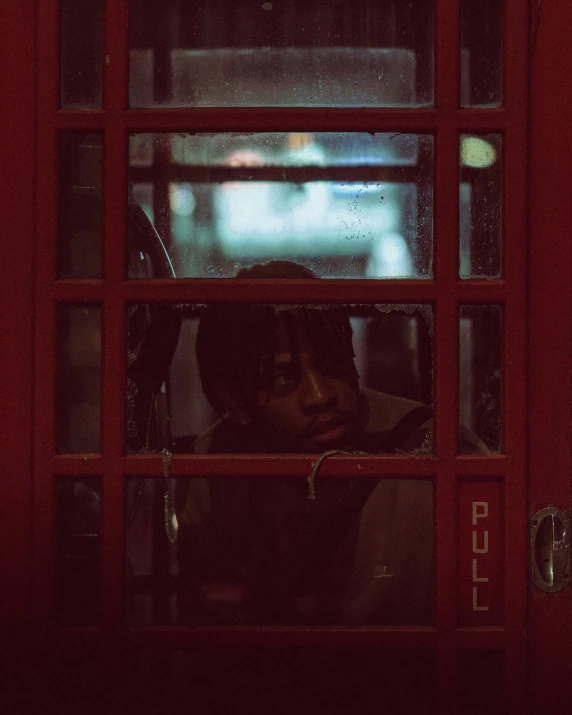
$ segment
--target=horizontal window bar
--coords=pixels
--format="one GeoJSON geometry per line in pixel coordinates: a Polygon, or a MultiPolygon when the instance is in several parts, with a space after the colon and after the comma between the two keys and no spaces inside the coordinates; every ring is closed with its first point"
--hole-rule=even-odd
{"type": "MultiPolygon", "coordinates": [[[[431,178],[432,174],[431,165],[422,165],[403,167],[395,166],[331,166],[327,167],[315,166],[281,167],[277,166],[241,167],[185,165],[169,165],[161,172],[161,179],[173,182],[192,181],[198,183],[213,183],[233,181],[267,181],[301,183],[315,181],[361,182],[375,182],[414,183],[421,178],[431,178]]],[[[130,172],[130,179],[132,183],[150,182],[156,179],[157,169],[151,167],[131,167],[130,172]]]]}
{"type": "MultiPolygon", "coordinates": [[[[92,281],[72,280],[58,281],[53,284],[53,299],[74,302],[101,300],[105,296],[114,301],[119,300],[145,302],[236,302],[291,303],[324,302],[339,303],[416,302],[433,302],[441,298],[437,283],[429,280],[356,280],[352,279],[320,280],[269,280],[259,279],[251,282],[238,279],[141,279],[137,281],[122,282],[118,287],[107,285],[105,281],[92,281]]],[[[457,281],[443,298],[447,300],[501,302],[507,298],[510,284],[503,280],[457,281]]]]}
{"type": "MultiPolygon", "coordinates": [[[[464,455],[442,461],[430,455],[416,457],[396,455],[370,455],[337,456],[333,459],[327,459],[320,466],[319,473],[324,476],[351,477],[381,477],[406,476],[423,478],[437,474],[441,470],[450,468],[461,477],[475,475],[502,478],[511,471],[513,461],[502,455],[464,455]]],[[[258,476],[271,478],[275,476],[289,476],[293,477],[308,476],[317,457],[302,455],[287,455],[283,457],[250,455],[189,455],[173,455],[169,469],[169,476],[180,478],[211,476],[258,476]]],[[[99,474],[105,472],[109,459],[95,455],[62,455],[53,457],[53,475],[78,475],[99,474]]],[[[145,478],[164,474],[162,455],[148,454],[123,456],[120,460],[121,472],[132,476],[145,478]]]]}
{"type": "MultiPolygon", "coordinates": [[[[314,166],[282,167],[275,166],[243,167],[192,165],[169,165],[161,169],[161,181],[179,182],[192,181],[198,183],[215,183],[227,181],[271,181],[300,183],[313,181],[366,182],[414,183],[421,178],[429,179],[433,176],[432,166],[422,163],[414,166],[332,166],[328,167],[314,166]]],[[[130,167],[130,180],[133,184],[155,181],[157,171],[152,165],[147,167],[130,167]]],[[[482,171],[464,166],[461,170],[461,180],[468,183],[481,177],[482,171]]]]}
{"type": "Polygon", "coordinates": [[[509,109],[453,110],[425,109],[418,110],[398,109],[341,109],[337,108],[311,109],[245,109],[238,108],[225,110],[216,109],[134,110],[105,111],[99,110],[61,110],[45,117],[45,122],[52,122],[57,128],[90,130],[103,129],[111,125],[120,125],[129,130],[146,131],[181,131],[194,132],[227,131],[403,131],[429,132],[441,127],[456,127],[461,131],[478,130],[482,132],[501,131],[514,123],[523,121],[522,112],[513,112],[509,109]]]}

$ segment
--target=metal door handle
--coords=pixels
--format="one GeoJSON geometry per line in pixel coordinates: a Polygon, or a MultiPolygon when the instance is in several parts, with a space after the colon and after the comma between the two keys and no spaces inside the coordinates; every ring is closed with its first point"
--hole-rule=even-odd
{"type": "Polygon", "coordinates": [[[531,538],[530,549],[532,573],[532,580],[535,586],[545,592],[552,593],[560,591],[568,585],[571,579],[570,546],[570,519],[569,515],[555,507],[547,507],[537,512],[532,518],[531,525],[531,538]]]}

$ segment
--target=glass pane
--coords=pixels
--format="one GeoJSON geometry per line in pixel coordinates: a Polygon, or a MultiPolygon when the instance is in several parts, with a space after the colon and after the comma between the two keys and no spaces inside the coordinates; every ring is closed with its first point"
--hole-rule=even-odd
{"type": "Polygon", "coordinates": [[[502,103],[503,5],[503,0],[482,0],[477,3],[472,0],[461,0],[461,41],[462,45],[461,58],[461,107],[483,108],[500,107],[502,103]]]}
{"type": "Polygon", "coordinates": [[[101,363],[101,307],[92,305],[74,305],[59,303],[58,308],[57,333],[57,394],[56,417],[56,447],[58,453],[98,453],[100,449],[101,363]]]}
{"type": "Polygon", "coordinates": [[[244,267],[267,260],[291,260],[301,262],[321,277],[426,278],[432,276],[433,198],[433,139],[432,135],[344,133],[195,134],[133,134],[130,143],[130,210],[132,228],[130,232],[129,277],[155,276],[169,277],[231,277],[244,267]]]}
{"type": "Polygon", "coordinates": [[[132,624],[255,625],[401,625],[430,624],[432,616],[433,487],[431,481],[404,479],[317,478],[315,499],[309,499],[307,480],[274,478],[160,479],[133,478],[128,481],[127,577],[129,618],[132,624]]]}
{"type": "Polygon", "coordinates": [[[486,135],[461,135],[460,146],[460,277],[464,279],[475,278],[500,278],[502,274],[502,140],[500,133],[486,135]]]}
{"type": "Polygon", "coordinates": [[[231,3],[219,0],[170,0],[160,3],[130,0],[130,103],[131,107],[162,106],[335,106],[349,107],[430,106],[433,100],[433,0],[412,0],[406,3],[396,0],[291,0],[287,3],[235,0],[231,3]]]}
{"type": "Polygon", "coordinates": [[[62,108],[102,108],[103,40],[103,0],[61,0],[61,74],[60,103],[62,108]]]}
{"type": "Polygon", "coordinates": [[[75,278],[101,278],[102,220],[102,177],[103,155],[103,134],[61,133],[59,143],[59,230],[57,275],[58,279],[75,278]]]}
{"type": "Polygon", "coordinates": [[[498,305],[460,305],[460,453],[475,453],[483,451],[483,444],[487,446],[485,451],[496,452],[502,451],[502,308],[498,305]]]}
{"type": "Polygon", "coordinates": [[[330,449],[361,450],[371,452],[425,452],[431,450],[432,358],[432,311],[426,305],[316,306],[285,309],[272,305],[221,304],[209,306],[131,306],[129,313],[128,399],[128,451],[168,449],[177,452],[213,453],[258,452],[323,452],[330,449]]]}
{"type": "Polygon", "coordinates": [[[56,483],[56,620],[61,625],[96,625],[99,621],[101,511],[100,506],[101,489],[99,480],[94,478],[77,480],[61,478],[56,483]]]}

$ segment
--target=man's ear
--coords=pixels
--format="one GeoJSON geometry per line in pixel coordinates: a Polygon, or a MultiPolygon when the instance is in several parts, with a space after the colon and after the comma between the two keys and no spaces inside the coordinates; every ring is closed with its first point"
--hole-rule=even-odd
{"type": "Polygon", "coordinates": [[[244,403],[231,394],[227,387],[224,383],[219,383],[212,389],[218,403],[222,408],[222,419],[235,425],[245,427],[251,425],[251,417],[244,403]]]}

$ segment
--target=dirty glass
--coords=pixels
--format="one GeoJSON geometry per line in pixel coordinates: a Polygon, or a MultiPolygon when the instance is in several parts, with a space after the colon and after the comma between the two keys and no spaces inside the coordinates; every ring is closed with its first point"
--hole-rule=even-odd
{"type": "Polygon", "coordinates": [[[302,263],[321,277],[428,278],[432,275],[433,233],[433,136],[404,133],[301,133],[213,134],[137,134],[130,136],[129,199],[129,277],[232,277],[243,267],[271,260],[290,260],[302,263]]]}
{"type": "Polygon", "coordinates": [[[481,453],[485,451],[497,453],[502,451],[502,309],[500,305],[475,304],[473,305],[460,305],[460,453],[481,453]]]}
{"type": "Polygon", "coordinates": [[[500,278],[502,274],[502,138],[500,134],[472,135],[465,134],[460,136],[460,259],[459,274],[462,279],[479,278],[500,278]]]}
{"type": "Polygon", "coordinates": [[[101,514],[100,502],[101,492],[100,480],[96,478],[80,479],[59,478],[56,483],[55,503],[56,553],[55,586],[56,621],[60,625],[96,625],[99,621],[101,514]]]}
{"type": "Polygon", "coordinates": [[[493,108],[502,106],[503,93],[503,73],[502,69],[504,0],[461,0],[461,107],[493,108]]]}
{"type": "Polygon", "coordinates": [[[221,305],[203,306],[139,305],[129,306],[127,374],[127,451],[214,452],[318,452],[338,448],[380,452],[425,452],[431,450],[432,360],[432,311],[428,305],[316,306],[283,309],[278,306],[221,305]],[[413,410],[418,417],[402,420],[413,410]]]}
{"type": "Polygon", "coordinates": [[[57,314],[57,372],[56,395],[56,449],[58,453],[100,453],[101,361],[101,308],[97,305],[82,305],[59,303],[57,314]]]}
{"type": "Polygon", "coordinates": [[[96,109],[102,107],[103,43],[103,0],[62,0],[61,5],[60,91],[60,105],[62,109],[85,108],[96,109]]]}
{"type": "Polygon", "coordinates": [[[58,279],[77,278],[101,278],[102,207],[103,134],[66,133],[59,135],[59,226],[57,275],[58,279]]]}
{"type": "Polygon", "coordinates": [[[128,479],[127,487],[127,618],[132,625],[168,624],[173,625],[428,625],[432,620],[433,485],[427,480],[360,478],[318,478],[315,487],[315,499],[309,499],[308,482],[303,478],[128,479]]]}
{"type": "Polygon", "coordinates": [[[375,107],[430,106],[433,102],[433,0],[290,0],[286,2],[260,2],[256,0],[165,0],[159,3],[148,0],[130,0],[130,106],[135,108],[156,106],[179,107],[299,107],[304,106],[375,107]]]}

